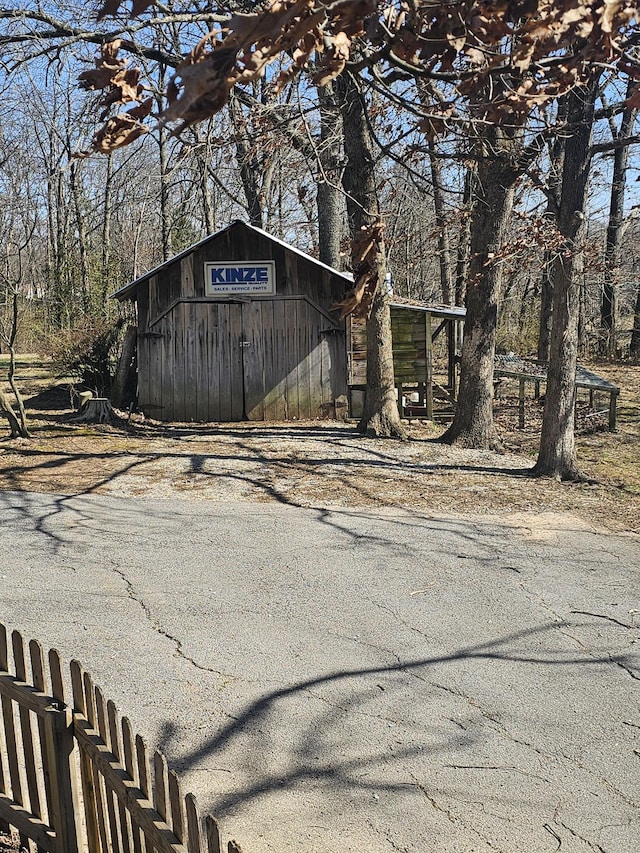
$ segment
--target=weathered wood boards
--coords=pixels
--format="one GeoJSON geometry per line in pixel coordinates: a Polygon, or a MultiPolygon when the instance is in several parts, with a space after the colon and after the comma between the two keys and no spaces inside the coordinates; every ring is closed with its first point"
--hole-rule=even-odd
{"type": "Polygon", "coordinates": [[[302,419],[335,416],[337,402],[347,397],[345,324],[329,312],[332,305],[341,300],[350,285],[349,277],[333,270],[262,231],[238,221],[115,294],[119,299],[136,298],[138,306],[138,406],[150,416],[165,421],[220,421],[302,419]],[[211,297],[205,285],[205,262],[270,261],[275,269],[275,291],[274,295],[244,294],[211,297]]]}
{"type": "MultiPolygon", "coordinates": [[[[19,832],[22,845],[31,850],[30,841],[49,853],[202,853],[206,841],[206,853],[223,853],[219,827],[211,816],[201,820],[194,796],[182,794],[179,778],[169,769],[163,756],[156,751],[150,763],[147,747],[139,736],[134,736],[129,720],[120,716],[112,702],[108,702],[76,660],[71,665],[73,708],[68,705],[60,660],[56,651],[50,651],[48,672],[41,646],[33,640],[29,645],[29,662],[22,636],[14,630],[9,649],[5,627],[0,622],[0,830],[14,829],[19,832]]],[[[241,853],[239,846],[232,841],[227,844],[227,853],[241,853]]]]}

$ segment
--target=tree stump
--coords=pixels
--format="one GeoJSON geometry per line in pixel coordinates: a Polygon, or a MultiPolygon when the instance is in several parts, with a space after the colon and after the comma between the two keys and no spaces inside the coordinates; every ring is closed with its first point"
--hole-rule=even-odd
{"type": "Polygon", "coordinates": [[[97,397],[86,400],[83,405],[80,413],[75,417],[71,419],[71,423],[105,423],[112,424],[115,418],[115,413],[108,398],[97,397]]]}

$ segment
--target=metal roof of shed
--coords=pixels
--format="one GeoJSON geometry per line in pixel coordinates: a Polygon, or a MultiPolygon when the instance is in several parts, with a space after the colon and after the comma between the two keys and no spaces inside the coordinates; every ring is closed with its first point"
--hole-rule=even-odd
{"type": "Polygon", "coordinates": [[[406,301],[398,301],[392,298],[389,306],[393,309],[405,309],[411,311],[416,311],[430,314],[432,316],[444,319],[464,319],[466,316],[466,308],[459,306],[432,305],[427,303],[417,303],[406,301]]]}
{"type": "Polygon", "coordinates": [[[138,286],[169,266],[187,256],[215,238],[229,230],[240,225],[264,237],[337,276],[342,278],[350,284],[354,284],[352,274],[339,271],[322,262],[292,245],[274,236],[262,229],[238,219],[221,229],[208,236],[150,270],[113,293],[110,298],[116,298],[121,301],[132,297],[138,286]]]}

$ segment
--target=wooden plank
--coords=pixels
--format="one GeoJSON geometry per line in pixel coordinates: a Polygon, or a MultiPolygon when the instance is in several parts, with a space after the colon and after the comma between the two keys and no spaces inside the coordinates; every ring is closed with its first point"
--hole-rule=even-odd
{"type": "Polygon", "coordinates": [[[74,745],[73,717],[72,710],[66,703],[61,657],[56,649],[50,649],[48,655],[52,695],[56,701],[47,710],[47,760],[50,771],[51,802],[50,819],[55,829],[60,847],[67,853],[77,853],[81,848],[84,853],[88,848],[84,842],[85,834],[82,829],[80,791],[74,745]]]}
{"type": "Polygon", "coordinates": [[[221,841],[218,823],[216,821],[212,816],[208,815],[205,818],[205,828],[207,843],[207,853],[222,853],[221,841]]]}
{"type": "MultiPolygon", "coordinates": [[[[46,728],[44,719],[38,714],[37,721],[39,735],[40,755],[42,763],[43,779],[48,820],[53,810],[51,795],[51,769],[49,765],[46,744],[46,728]]],[[[43,693],[47,692],[46,672],[44,658],[44,652],[41,645],[36,640],[31,640],[29,646],[32,676],[34,687],[43,693]]]]}
{"type": "Polygon", "coordinates": [[[272,353],[269,372],[265,372],[265,420],[279,421],[288,419],[287,378],[290,368],[287,351],[286,332],[285,328],[287,305],[286,301],[279,298],[271,302],[272,310],[269,317],[272,324],[271,333],[271,343],[272,353]]]}
{"type": "Polygon", "coordinates": [[[180,264],[181,296],[188,298],[196,296],[194,279],[193,264],[194,258],[193,253],[190,253],[180,260],[180,264]]]}
{"type": "Polygon", "coordinates": [[[324,341],[321,331],[325,324],[324,318],[310,305],[308,309],[309,323],[309,354],[307,359],[309,374],[309,405],[310,417],[319,418],[328,413],[328,408],[324,407],[325,401],[331,409],[331,394],[326,400],[323,396],[322,349],[324,341]]]}
{"type": "MultiPolygon", "coordinates": [[[[110,699],[106,706],[109,731],[109,741],[111,751],[120,764],[124,765],[120,733],[118,722],[118,713],[114,703],[110,699]]],[[[121,840],[123,853],[131,853],[133,843],[131,829],[127,819],[127,812],[122,802],[118,799],[117,804],[120,836],[121,840]]]]}
{"type": "Polygon", "coordinates": [[[211,422],[219,422],[221,418],[220,397],[220,360],[218,319],[220,306],[216,304],[207,305],[206,319],[206,370],[208,394],[208,407],[206,421],[211,422]]]}
{"type": "MultiPolygon", "coordinates": [[[[95,785],[89,756],[81,750],[80,755],[81,785],[84,808],[87,842],[89,853],[101,853],[100,840],[98,825],[95,785]]],[[[72,660],[70,666],[74,707],[83,718],[86,714],[86,704],[84,692],[84,674],[81,666],[78,661],[72,660]]]]}
{"type": "Polygon", "coordinates": [[[195,420],[199,422],[206,422],[210,420],[209,409],[209,355],[207,326],[208,322],[209,306],[205,303],[193,303],[191,307],[192,311],[192,321],[195,325],[194,340],[195,379],[196,393],[196,405],[195,420]]]}
{"type": "Polygon", "coordinates": [[[311,347],[309,323],[309,306],[305,300],[299,300],[296,304],[296,313],[297,321],[296,325],[297,359],[298,414],[300,419],[307,419],[311,417],[310,398],[310,385],[309,356],[311,347]]]}
{"type": "MultiPolygon", "coordinates": [[[[117,812],[117,799],[115,794],[106,784],[105,789],[105,795],[108,823],[108,832],[111,844],[111,853],[120,853],[121,848],[119,834],[119,822],[117,812]]],[[[106,746],[112,753],[110,733],[108,726],[106,704],[102,691],[96,685],[94,693],[96,708],[97,727],[99,734],[106,746]]]]}
{"type": "Polygon", "coordinates": [[[24,707],[37,714],[43,714],[50,703],[51,697],[39,691],[32,685],[28,684],[5,672],[0,672],[0,694],[9,701],[13,701],[21,703],[24,707]]]}
{"type": "Polygon", "coordinates": [[[433,348],[432,335],[431,316],[428,312],[425,316],[425,347],[426,367],[425,386],[426,408],[426,415],[429,420],[433,420],[433,348]]]}
{"type": "Polygon", "coordinates": [[[175,772],[171,770],[168,775],[168,796],[170,807],[170,813],[171,817],[170,824],[175,835],[183,843],[185,839],[185,830],[184,803],[179,780],[175,772]]]}
{"type": "Polygon", "coordinates": [[[173,324],[174,340],[173,383],[173,421],[184,422],[186,418],[186,324],[185,318],[187,306],[183,303],[178,303],[166,319],[173,324]]]}
{"type": "Polygon", "coordinates": [[[187,827],[187,844],[189,853],[202,853],[199,812],[196,800],[193,794],[188,793],[185,798],[185,807],[187,827]]]}
{"type": "Polygon", "coordinates": [[[244,410],[249,420],[264,421],[264,398],[265,392],[264,369],[265,352],[263,330],[262,314],[264,302],[251,302],[242,306],[243,336],[244,340],[242,362],[244,374],[244,410]]]}
{"type": "MultiPolygon", "coordinates": [[[[131,781],[138,786],[144,799],[149,800],[148,771],[146,748],[141,738],[139,746],[136,739],[135,746],[133,731],[129,719],[125,716],[121,722],[121,730],[124,761],[119,763],[124,764],[125,771],[131,781]]],[[[130,820],[133,848],[136,853],[141,853],[147,847],[142,830],[130,813],[130,820]]]]}
{"type": "Polygon", "coordinates": [[[232,420],[232,375],[231,364],[233,347],[237,348],[238,340],[232,341],[232,333],[230,323],[230,315],[231,307],[230,303],[220,303],[218,307],[218,322],[217,347],[219,371],[218,400],[219,420],[223,422],[232,420]]]}
{"type": "MultiPolygon", "coordinates": [[[[2,713],[4,729],[4,742],[7,755],[8,772],[11,789],[11,799],[20,806],[24,806],[22,791],[22,783],[19,766],[13,709],[12,696],[14,696],[16,701],[20,701],[20,693],[15,686],[22,683],[8,674],[9,667],[7,637],[4,625],[0,624],[0,686],[2,713]]],[[[27,692],[27,698],[31,698],[27,692]]]]}
{"type": "Polygon", "coordinates": [[[153,757],[154,776],[153,801],[156,810],[163,820],[168,823],[169,806],[168,797],[168,771],[165,757],[160,752],[156,750],[153,757]]]}
{"type": "Polygon", "coordinates": [[[175,334],[173,314],[163,319],[157,329],[162,334],[161,343],[161,385],[159,399],[157,404],[159,407],[156,413],[150,412],[151,416],[166,422],[174,420],[173,383],[173,378],[175,359],[175,349],[174,340],[175,334]]]}
{"type": "Polygon", "coordinates": [[[64,682],[62,675],[62,666],[60,654],[56,649],[50,649],[48,655],[49,671],[51,683],[51,695],[61,703],[66,704],[66,696],[64,682]]]}
{"type": "Polygon", "coordinates": [[[71,708],[61,703],[52,703],[45,718],[46,746],[47,763],[50,769],[50,790],[51,812],[49,818],[56,835],[57,849],[66,853],[78,853],[79,849],[86,850],[83,840],[80,815],[81,811],[79,793],[77,785],[77,771],[74,760],[73,714],[71,708]]]}
{"type": "MultiPolygon", "coordinates": [[[[136,779],[138,785],[144,797],[150,801],[151,797],[150,790],[150,773],[148,755],[148,749],[144,740],[138,733],[135,737],[135,765],[137,772],[132,778],[136,779]]],[[[151,843],[146,841],[144,835],[140,835],[144,843],[145,849],[151,849],[151,843]]],[[[130,737],[132,733],[128,718],[126,721],[129,726],[130,737]]],[[[125,721],[123,719],[123,727],[125,721]]]]}
{"type": "MultiPolygon", "coordinates": [[[[98,831],[101,844],[101,850],[105,851],[109,849],[108,840],[107,817],[105,811],[105,794],[102,775],[96,762],[91,760],[91,772],[93,780],[93,789],[95,800],[98,831]]],[[[86,708],[86,718],[91,729],[97,731],[94,688],[92,677],[85,671],[83,677],[84,693],[86,708]]]]}
{"type": "Polygon", "coordinates": [[[54,853],[65,853],[56,846],[56,838],[50,827],[41,820],[35,817],[21,805],[17,803],[4,793],[0,792],[0,822],[5,826],[11,825],[20,832],[20,837],[33,840],[40,849],[54,853]]]}
{"type": "Polygon", "coordinates": [[[109,785],[126,805],[134,820],[151,842],[162,853],[186,853],[186,849],[178,840],[167,823],[148,799],[144,797],[141,790],[130,777],[130,776],[104,745],[99,735],[82,715],[75,715],[76,735],[80,748],[87,753],[109,785]]]}
{"type": "Polygon", "coordinates": [[[138,405],[148,416],[157,419],[161,419],[163,392],[163,372],[165,368],[163,361],[164,344],[162,338],[154,337],[139,338],[139,344],[143,344],[146,351],[147,364],[145,381],[144,400],[141,395],[140,384],[143,369],[139,364],[139,386],[138,405]]]}
{"type": "Polygon", "coordinates": [[[191,422],[198,420],[197,386],[197,368],[199,356],[196,339],[197,305],[193,303],[183,303],[183,310],[184,369],[185,376],[184,411],[184,421],[191,422]]]}
{"type": "Polygon", "coordinates": [[[300,417],[298,377],[298,351],[297,328],[298,319],[297,314],[298,300],[286,303],[284,319],[285,339],[285,354],[286,362],[289,366],[286,376],[287,419],[296,420],[300,417]]]}
{"type": "MultiPolygon", "coordinates": [[[[34,734],[31,723],[31,717],[28,709],[19,702],[19,717],[22,741],[22,756],[24,763],[24,769],[26,777],[28,797],[28,808],[35,817],[42,818],[42,812],[38,782],[39,773],[36,764],[36,754],[34,746],[34,734]]],[[[23,637],[16,629],[12,633],[12,648],[16,677],[23,682],[27,681],[26,663],[23,637]]]]}
{"type": "Polygon", "coordinates": [[[243,348],[241,344],[243,337],[243,312],[244,304],[230,304],[229,327],[231,344],[230,359],[231,403],[231,421],[241,421],[245,413],[243,362],[243,348]]]}

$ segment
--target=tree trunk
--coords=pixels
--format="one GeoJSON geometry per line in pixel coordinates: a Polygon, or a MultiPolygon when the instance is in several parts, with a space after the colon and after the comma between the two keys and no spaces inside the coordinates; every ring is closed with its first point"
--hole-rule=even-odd
{"type": "Polygon", "coordinates": [[[630,345],[630,354],[632,357],[636,357],[640,356],[640,284],[638,288],[635,307],[633,328],[630,345]]]}
{"type": "Polygon", "coordinates": [[[552,476],[565,480],[581,479],[577,463],[574,432],[576,389],[575,380],[577,359],[580,288],[583,267],[582,244],[584,234],[585,208],[591,159],[590,151],[594,108],[598,87],[597,77],[586,87],[575,88],[568,96],[567,116],[570,132],[567,136],[558,217],[558,228],[564,239],[566,249],[557,252],[552,268],[553,296],[553,320],[550,343],[550,354],[539,456],[533,474],[552,476]]]}
{"type": "Polygon", "coordinates": [[[453,288],[453,275],[451,265],[449,235],[446,221],[444,195],[442,184],[442,171],[440,161],[436,155],[434,139],[429,139],[429,152],[432,180],[434,212],[438,234],[438,252],[442,302],[446,305],[451,304],[453,288]]]}
{"type": "Polygon", "coordinates": [[[342,124],[339,106],[334,91],[332,83],[318,88],[320,108],[320,144],[318,153],[319,171],[317,186],[318,236],[319,260],[336,269],[340,269],[342,265],[340,252],[343,223],[340,184],[341,176],[340,155],[340,135],[342,124]]]}
{"type": "MultiPolygon", "coordinates": [[[[549,358],[553,303],[553,284],[551,270],[555,251],[545,251],[541,284],[539,328],[537,358],[543,362],[548,362],[549,358]]],[[[560,199],[560,191],[563,168],[566,136],[560,132],[556,136],[550,152],[550,161],[548,183],[548,189],[549,197],[546,210],[547,217],[557,218],[560,199]]],[[[567,100],[564,96],[558,100],[557,123],[565,122],[567,115],[567,100]]]]}
{"type": "Polygon", "coordinates": [[[477,149],[480,156],[474,187],[475,200],[471,216],[471,251],[466,296],[466,309],[458,402],[453,422],[441,439],[446,443],[481,449],[500,449],[500,443],[493,422],[493,379],[498,300],[501,288],[502,272],[501,250],[511,210],[515,183],[519,173],[511,166],[508,150],[519,143],[498,129],[489,127],[478,142],[477,149]]]}
{"type": "Polygon", "coordinates": [[[112,188],[114,172],[113,155],[109,154],[107,159],[103,201],[102,240],[102,259],[101,282],[101,309],[104,316],[108,317],[108,292],[111,281],[111,234],[112,212],[112,188]]]}
{"type": "Polygon", "coordinates": [[[463,196],[463,204],[460,212],[461,220],[457,249],[455,279],[455,306],[463,306],[465,301],[470,252],[472,199],[475,176],[475,166],[466,168],[463,196]]]}
{"type": "Polygon", "coordinates": [[[260,169],[251,154],[251,140],[247,131],[246,123],[242,113],[242,109],[235,95],[231,93],[229,104],[231,118],[233,123],[237,158],[241,181],[244,189],[247,205],[247,212],[251,226],[264,227],[261,199],[260,169]]]}
{"type": "MultiPolygon", "coordinates": [[[[601,307],[602,353],[610,357],[615,356],[617,345],[616,315],[617,311],[617,280],[619,264],[619,245],[623,231],[626,178],[629,155],[629,145],[622,145],[615,149],[610,200],[609,218],[606,239],[603,289],[601,307]]],[[[627,106],[623,112],[619,131],[614,138],[621,141],[629,137],[638,111],[627,106]]],[[[629,80],[626,96],[631,97],[636,81],[629,80]]]]}
{"type": "MultiPolygon", "coordinates": [[[[364,409],[358,428],[363,433],[374,436],[406,438],[406,430],[400,418],[395,390],[389,298],[383,287],[386,270],[384,247],[381,243],[375,257],[377,284],[371,312],[367,322],[367,384],[364,409]]],[[[352,239],[364,228],[377,221],[380,215],[375,176],[375,166],[372,143],[361,94],[351,77],[344,73],[336,80],[336,90],[339,94],[342,108],[346,164],[343,174],[343,186],[347,195],[347,210],[352,239]]]]}

